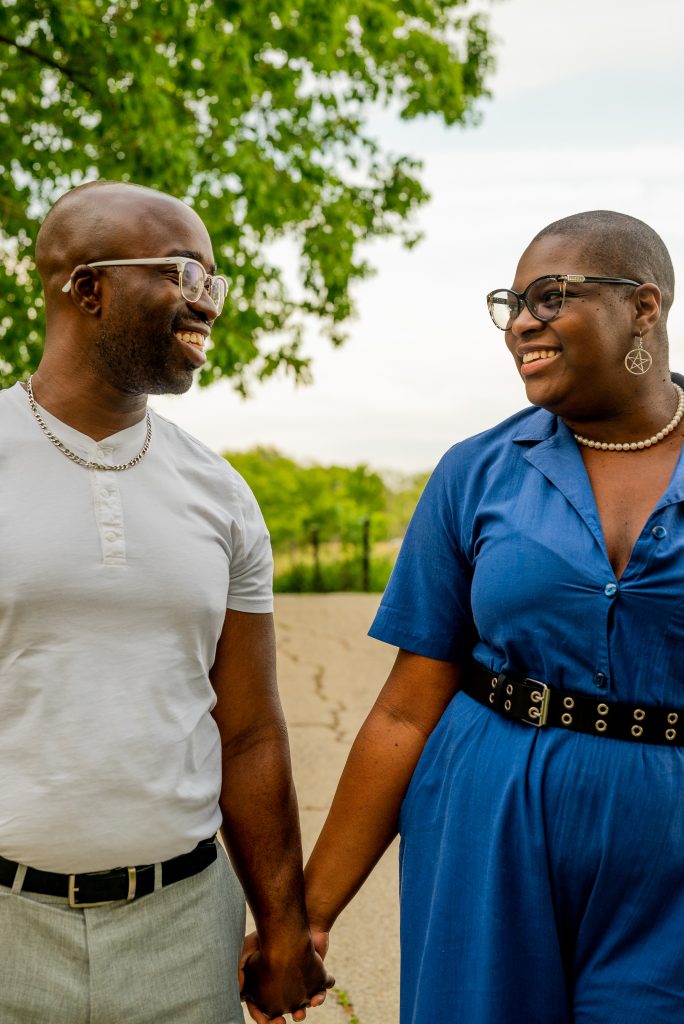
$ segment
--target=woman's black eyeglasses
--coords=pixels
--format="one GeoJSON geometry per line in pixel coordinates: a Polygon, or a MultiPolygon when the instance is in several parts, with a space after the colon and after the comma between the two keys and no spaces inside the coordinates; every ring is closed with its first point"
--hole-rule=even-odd
{"type": "Polygon", "coordinates": [[[490,292],[487,296],[487,304],[490,315],[494,323],[499,329],[507,331],[526,306],[533,317],[545,323],[556,318],[561,313],[565,300],[566,284],[597,283],[639,286],[639,282],[628,279],[579,275],[559,274],[543,276],[530,283],[523,293],[519,293],[511,289],[500,289],[490,292]]]}

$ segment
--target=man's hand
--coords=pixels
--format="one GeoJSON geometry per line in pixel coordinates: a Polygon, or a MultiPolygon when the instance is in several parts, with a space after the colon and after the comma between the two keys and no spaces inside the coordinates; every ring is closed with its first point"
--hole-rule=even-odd
{"type": "Polygon", "coordinates": [[[290,1012],[294,1021],[303,1021],[306,1016],[306,1007],[319,1005],[324,1002],[327,989],[334,985],[334,980],[327,972],[311,940],[299,956],[290,954],[286,957],[270,956],[260,949],[257,934],[253,933],[246,938],[239,966],[242,997],[247,1004],[248,1010],[256,1024],[285,1024],[283,1013],[290,1012]]]}

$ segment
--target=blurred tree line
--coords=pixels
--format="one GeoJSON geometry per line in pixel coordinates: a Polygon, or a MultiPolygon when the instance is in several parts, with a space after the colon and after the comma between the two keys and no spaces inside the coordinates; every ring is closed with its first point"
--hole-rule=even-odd
{"type": "Polygon", "coordinates": [[[303,465],[271,448],[260,447],[246,452],[225,453],[225,457],[246,480],[257,498],[269,528],[276,562],[275,589],[280,591],[383,590],[386,583],[402,537],[427,478],[427,473],[410,476],[383,476],[362,464],[354,467],[303,465]]]}

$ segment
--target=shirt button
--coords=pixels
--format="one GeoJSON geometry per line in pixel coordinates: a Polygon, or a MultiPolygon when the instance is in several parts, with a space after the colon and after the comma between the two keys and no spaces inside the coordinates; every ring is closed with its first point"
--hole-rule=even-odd
{"type": "Polygon", "coordinates": [[[602,672],[598,671],[594,674],[593,681],[597,688],[604,688],[606,684],[606,675],[602,672]]]}
{"type": "Polygon", "coordinates": [[[118,535],[114,532],[109,532],[105,534],[105,540],[109,542],[113,542],[117,540],[118,539],[118,535]]]}
{"type": "Polygon", "coordinates": [[[618,589],[617,585],[613,583],[605,584],[604,590],[604,594],[608,597],[613,597],[617,593],[618,589]]]}
{"type": "Polygon", "coordinates": [[[652,533],[653,537],[659,540],[665,538],[667,535],[667,529],[660,525],[652,527],[652,533]]]}

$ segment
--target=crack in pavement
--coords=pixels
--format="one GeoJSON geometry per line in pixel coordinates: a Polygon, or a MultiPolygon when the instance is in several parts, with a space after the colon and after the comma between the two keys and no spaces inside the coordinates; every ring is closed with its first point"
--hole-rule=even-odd
{"type": "Polygon", "coordinates": [[[327,707],[330,722],[308,721],[288,722],[288,728],[318,726],[328,729],[333,733],[336,742],[346,744],[346,735],[342,725],[342,715],[347,709],[346,703],[339,699],[331,699],[325,684],[325,665],[303,661],[298,655],[280,648],[278,653],[303,669],[311,669],[314,695],[327,707]]]}
{"type": "Polygon", "coordinates": [[[325,683],[325,665],[316,665],[313,679],[314,685],[314,692],[319,699],[330,706],[331,723],[328,727],[333,732],[336,742],[345,744],[345,734],[341,722],[342,713],[346,710],[346,706],[342,700],[332,700],[327,691],[325,683]]]}

